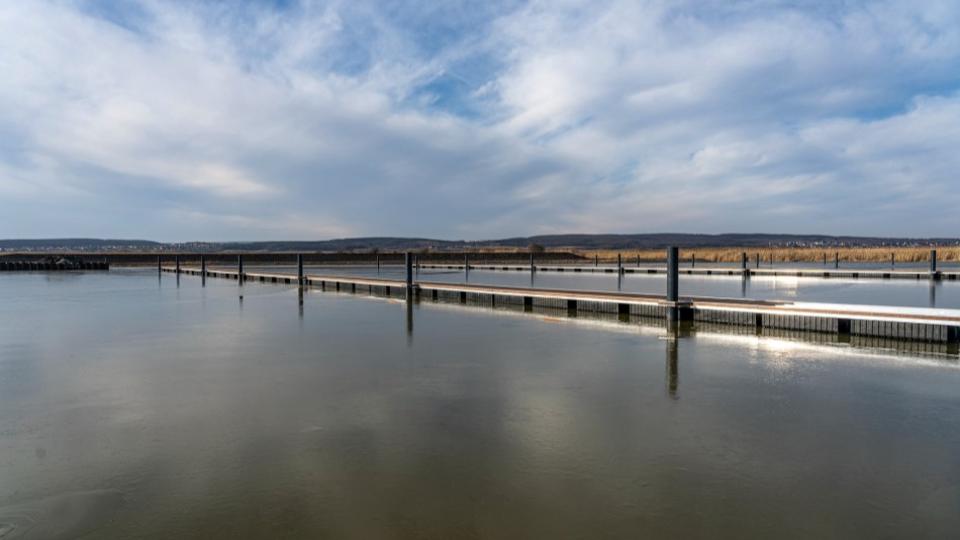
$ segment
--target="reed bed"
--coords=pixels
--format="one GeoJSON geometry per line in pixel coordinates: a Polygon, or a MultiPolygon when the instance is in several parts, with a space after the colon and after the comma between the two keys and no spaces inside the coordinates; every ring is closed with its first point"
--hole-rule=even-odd
{"type": "MultiPolygon", "coordinates": [[[[956,246],[930,247],[809,248],[743,247],[715,248],[681,248],[681,258],[688,261],[693,255],[698,262],[717,263],[740,263],[742,253],[747,253],[751,264],[758,253],[764,262],[822,262],[825,256],[830,264],[838,254],[841,262],[886,263],[891,262],[891,254],[896,263],[921,263],[929,260],[930,249],[937,249],[937,260],[947,262],[960,261],[960,247],[956,246]]],[[[665,249],[623,250],[588,250],[572,248],[570,250],[590,260],[598,257],[600,262],[616,262],[618,254],[622,256],[625,264],[636,260],[638,255],[642,261],[665,261],[665,249]]]]}

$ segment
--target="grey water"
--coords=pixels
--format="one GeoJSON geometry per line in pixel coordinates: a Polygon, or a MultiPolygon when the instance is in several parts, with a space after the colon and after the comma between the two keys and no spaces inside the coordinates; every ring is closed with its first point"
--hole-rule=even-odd
{"type": "MultiPolygon", "coordinates": [[[[695,275],[680,275],[680,295],[795,301],[960,309],[960,281],[921,279],[865,279],[776,276],[753,276],[746,280],[739,276],[695,275]]],[[[472,269],[467,273],[462,270],[421,269],[416,276],[419,280],[506,286],[605,291],[620,291],[633,293],[664,294],[666,286],[666,276],[654,274],[626,274],[618,277],[617,273],[596,273],[493,271],[472,269]]],[[[381,266],[379,273],[375,266],[346,265],[342,266],[305,267],[307,274],[345,275],[405,279],[404,268],[395,265],[381,266]]],[[[260,267],[247,267],[244,271],[297,272],[293,266],[264,266],[260,267]]]]}
{"type": "Polygon", "coordinates": [[[956,357],[925,357],[753,336],[696,332],[678,337],[636,322],[605,322],[305,290],[290,286],[166,275],[143,269],[103,272],[9,273],[0,276],[0,538],[150,538],[956,538],[960,525],[960,367],[956,357]]]}

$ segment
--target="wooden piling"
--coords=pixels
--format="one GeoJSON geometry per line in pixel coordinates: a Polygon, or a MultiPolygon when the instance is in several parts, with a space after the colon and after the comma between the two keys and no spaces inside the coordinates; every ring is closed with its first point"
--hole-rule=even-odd
{"type": "Polygon", "coordinates": [[[930,273],[934,275],[937,273],[937,250],[931,248],[929,257],[930,269],[930,273]]]}
{"type": "Polygon", "coordinates": [[[839,252],[835,252],[835,269],[838,269],[839,267],[839,252]]]}
{"type": "Polygon", "coordinates": [[[157,259],[157,268],[158,274],[162,274],[162,256],[158,254],[157,259]]]}
{"type": "Polygon", "coordinates": [[[297,279],[298,285],[302,286],[304,283],[303,257],[302,254],[297,254],[297,279]]]}
{"type": "Polygon", "coordinates": [[[529,256],[529,260],[530,270],[531,274],[535,273],[536,269],[535,268],[534,253],[531,252],[529,256]]]}
{"type": "Polygon", "coordinates": [[[180,274],[181,273],[180,262],[180,256],[176,254],[175,259],[175,268],[176,274],[180,274]]]}
{"type": "Polygon", "coordinates": [[[237,260],[238,283],[242,284],[244,280],[244,276],[243,255],[238,253],[237,260]]]}
{"type": "Polygon", "coordinates": [[[622,257],[620,253],[619,252],[617,255],[617,270],[618,274],[623,274],[622,257]]]}

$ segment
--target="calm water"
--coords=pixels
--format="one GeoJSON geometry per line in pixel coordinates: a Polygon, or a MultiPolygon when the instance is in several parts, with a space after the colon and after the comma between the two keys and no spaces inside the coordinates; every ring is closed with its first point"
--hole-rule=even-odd
{"type": "Polygon", "coordinates": [[[603,323],[426,303],[413,306],[378,298],[307,291],[300,306],[296,288],[249,284],[186,277],[158,279],[153,271],[112,271],[108,273],[0,274],[0,538],[858,538],[955,538],[960,526],[960,372],[956,358],[924,358],[753,337],[700,333],[670,341],[656,328],[624,323],[603,323]]]}
{"type": "MultiPolygon", "coordinates": [[[[960,281],[939,281],[900,279],[882,280],[872,279],[772,277],[754,276],[747,280],[734,276],[712,276],[680,275],[680,295],[786,300],[797,301],[947,308],[960,309],[960,281]]],[[[666,280],[664,275],[627,274],[618,279],[616,274],[581,274],[546,272],[538,273],[532,278],[529,272],[471,270],[468,276],[461,271],[423,269],[418,276],[420,280],[480,284],[586,290],[620,291],[640,293],[665,294],[666,280]]],[[[376,267],[364,266],[307,267],[307,273],[377,276],[376,267]]],[[[404,270],[397,266],[382,266],[379,276],[385,278],[404,279],[404,270]]],[[[295,267],[273,266],[269,267],[248,267],[245,271],[296,272],[295,267]]]]}

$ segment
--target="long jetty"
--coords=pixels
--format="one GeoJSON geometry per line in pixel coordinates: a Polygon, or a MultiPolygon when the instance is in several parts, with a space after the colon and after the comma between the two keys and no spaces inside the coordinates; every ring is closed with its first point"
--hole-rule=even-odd
{"type": "MultiPolygon", "coordinates": [[[[754,327],[758,330],[770,328],[851,336],[870,337],[945,344],[955,353],[960,342],[960,310],[720,298],[678,296],[679,256],[678,248],[670,248],[664,270],[667,276],[666,295],[654,295],[616,292],[584,291],[435,282],[414,280],[414,257],[408,253],[405,260],[406,276],[405,280],[329,275],[304,274],[302,256],[297,256],[297,274],[243,271],[243,256],[238,256],[237,269],[210,269],[202,259],[199,267],[181,265],[179,256],[172,267],[157,259],[158,271],[236,280],[289,284],[340,292],[363,293],[408,299],[483,305],[492,307],[510,305],[529,310],[536,308],[553,308],[575,317],[579,312],[616,314],[621,317],[637,317],[665,319],[668,325],[686,321],[704,323],[754,327]]],[[[545,270],[532,264],[525,268],[532,273],[545,270]]],[[[462,268],[479,268],[466,263],[462,268]]]]}

